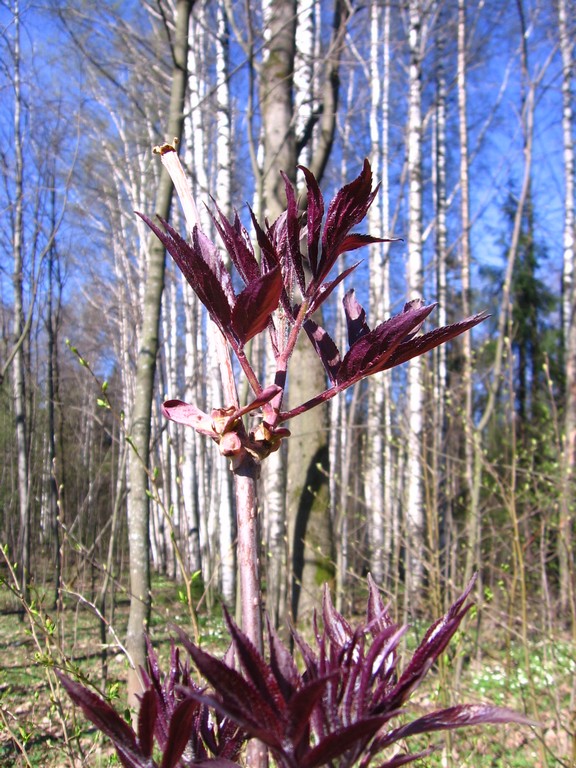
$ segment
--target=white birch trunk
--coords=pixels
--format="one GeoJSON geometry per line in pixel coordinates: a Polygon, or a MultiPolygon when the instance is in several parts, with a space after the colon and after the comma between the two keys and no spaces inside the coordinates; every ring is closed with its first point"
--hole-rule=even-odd
{"type": "MultiPolygon", "coordinates": [[[[392,508],[391,499],[391,440],[390,373],[368,379],[368,425],[366,498],[370,500],[368,509],[371,573],[378,584],[385,586],[390,565],[392,508]]],[[[378,2],[372,2],[370,26],[371,34],[370,74],[371,96],[370,133],[372,149],[372,165],[376,180],[382,184],[378,198],[369,211],[370,232],[381,237],[390,234],[390,217],[388,163],[390,76],[390,6],[387,1],[382,8],[378,2]],[[382,56],[379,48],[382,39],[382,56]]],[[[370,248],[370,314],[373,324],[384,321],[390,305],[389,264],[389,244],[377,244],[370,248]]]]}
{"type": "MultiPolygon", "coordinates": [[[[313,114],[315,101],[315,78],[314,67],[316,63],[315,50],[316,30],[317,0],[299,0],[297,11],[296,42],[296,50],[294,70],[294,102],[297,139],[301,139],[310,123],[313,114]]],[[[308,167],[310,164],[313,151],[313,142],[309,140],[298,158],[300,163],[308,167]]]]}
{"type": "Polygon", "coordinates": [[[13,343],[16,347],[12,365],[12,385],[17,455],[17,480],[20,520],[18,548],[20,587],[24,600],[28,603],[29,593],[30,543],[30,506],[27,419],[25,389],[25,329],[23,283],[23,213],[24,197],[23,182],[24,176],[22,130],[21,119],[22,99],[20,73],[20,24],[19,1],[15,1],[13,14],[14,32],[13,50],[14,70],[14,142],[15,164],[15,193],[12,242],[13,256],[13,343]]]}
{"type": "MultiPolygon", "coordinates": [[[[217,14],[218,33],[216,51],[217,91],[218,108],[217,125],[217,168],[216,187],[218,204],[226,215],[231,214],[231,174],[232,168],[231,135],[231,111],[228,82],[229,63],[227,19],[223,9],[219,6],[217,14]]],[[[220,489],[219,524],[218,536],[220,567],[220,587],[223,599],[230,606],[234,606],[236,587],[236,568],[234,547],[235,533],[235,514],[232,498],[233,494],[231,473],[226,463],[219,456],[217,462],[220,489]]],[[[221,382],[220,367],[217,378],[221,382]]],[[[223,406],[230,404],[222,402],[223,406]]]]}
{"type": "MultiPolygon", "coordinates": [[[[431,579],[439,590],[443,554],[441,550],[447,507],[446,466],[446,444],[447,349],[445,345],[440,345],[434,352],[433,382],[433,401],[431,411],[431,439],[429,443],[431,450],[430,460],[427,464],[430,468],[430,502],[427,512],[428,538],[430,548],[432,569],[431,579]]],[[[435,213],[435,237],[436,297],[438,304],[438,326],[444,326],[448,323],[447,308],[447,200],[446,177],[446,115],[447,87],[444,61],[445,51],[444,29],[441,24],[437,37],[437,73],[434,142],[433,182],[435,213]]]]}
{"type": "MultiPolygon", "coordinates": [[[[421,0],[409,0],[409,73],[408,142],[407,159],[409,188],[408,211],[408,261],[407,270],[409,299],[421,298],[423,290],[422,219],[422,80],[422,29],[424,8],[421,0]]],[[[424,516],[422,486],[422,411],[423,407],[422,366],[421,357],[416,357],[408,364],[408,423],[407,446],[407,499],[405,520],[406,534],[405,548],[406,592],[408,600],[414,596],[422,582],[424,571],[424,516]]]]}
{"type": "MultiPolygon", "coordinates": [[[[470,275],[471,253],[470,233],[471,229],[467,97],[467,39],[466,0],[458,0],[457,67],[458,112],[459,116],[459,147],[460,161],[459,168],[461,229],[460,252],[461,294],[463,317],[471,314],[471,282],[470,275]]],[[[468,517],[468,545],[475,557],[480,535],[480,524],[478,498],[473,492],[474,486],[474,457],[476,442],[479,437],[476,433],[473,421],[472,354],[471,343],[471,334],[466,333],[461,337],[463,361],[462,375],[464,392],[464,411],[463,415],[465,435],[464,457],[465,461],[464,474],[465,482],[470,498],[468,517]]],[[[468,573],[465,578],[472,574],[468,573]]]]}
{"type": "Polygon", "coordinates": [[[576,254],[575,242],[574,183],[575,166],[573,133],[574,121],[572,83],[574,71],[574,42],[569,33],[568,25],[569,19],[567,0],[558,0],[559,37],[562,60],[562,93],[563,113],[562,120],[564,152],[565,198],[563,244],[563,316],[564,350],[566,374],[566,399],[564,469],[565,477],[563,497],[560,512],[559,538],[558,551],[560,571],[560,615],[567,615],[571,606],[575,606],[573,551],[574,527],[574,475],[576,468],[576,291],[574,277],[576,254]]]}

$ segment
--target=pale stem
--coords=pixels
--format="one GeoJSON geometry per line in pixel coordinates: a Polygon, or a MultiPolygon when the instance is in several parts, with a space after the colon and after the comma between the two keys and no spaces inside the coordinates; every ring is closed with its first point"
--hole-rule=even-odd
{"type": "Polygon", "coordinates": [[[251,456],[247,455],[241,465],[234,470],[234,480],[238,529],[237,538],[237,554],[240,584],[242,628],[259,652],[263,654],[263,642],[262,605],[259,551],[259,530],[257,512],[257,495],[256,486],[259,466],[251,456]]]}
{"type": "Polygon", "coordinates": [[[197,206],[191,191],[188,179],[180,162],[175,146],[169,144],[165,144],[160,146],[154,147],[153,152],[160,155],[162,163],[171,177],[183,210],[190,234],[196,226],[201,231],[201,226],[197,206]]]}
{"type": "MultiPolygon", "coordinates": [[[[261,654],[263,654],[263,630],[260,563],[259,558],[259,535],[257,513],[257,494],[256,487],[259,464],[247,453],[241,464],[233,470],[237,521],[237,555],[240,584],[241,619],[242,629],[261,654]]],[[[172,179],[182,206],[190,233],[195,227],[201,229],[197,208],[189,184],[174,147],[170,145],[155,148],[172,179]]],[[[238,394],[228,346],[220,330],[216,329],[215,337],[225,398],[229,404],[238,408],[238,394]]],[[[260,742],[253,740],[248,746],[248,764],[253,768],[264,768],[267,764],[267,751],[260,742]]],[[[261,387],[249,365],[242,364],[256,395],[260,393],[261,387]]],[[[242,363],[249,363],[243,355],[237,355],[242,363]]]]}

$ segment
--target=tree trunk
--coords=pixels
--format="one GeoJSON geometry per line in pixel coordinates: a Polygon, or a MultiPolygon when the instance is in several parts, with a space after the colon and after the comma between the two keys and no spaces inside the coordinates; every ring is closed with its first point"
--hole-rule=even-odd
{"type": "Polygon", "coordinates": [[[15,164],[15,186],[13,238],[13,273],[12,282],[14,299],[13,334],[13,342],[15,349],[12,366],[12,381],[17,459],[17,481],[19,505],[19,519],[18,562],[20,577],[20,588],[25,602],[29,602],[30,540],[30,518],[29,453],[27,429],[25,368],[25,347],[26,339],[23,288],[24,247],[23,238],[23,208],[24,204],[23,191],[24,166],[21,117],[22,99],[20,73],[20,24],[19,1],[15,0],[13,13],[14,29],[13,55],[14,67],[14,142],[15,164]]]}
{"type": "MultiPolygon", "coordinates": [[[[429,469],[429,501],[427,508],[428,541],[430,552],[430,579],[433,585],[435,597],[438,601],[436,608],[439,612],[443,610],[441,602],[441,571],[445,564],[444,537],[443,532],[448,508],[446,466],[446,425],[448,376],[447,371],[447,347],[441,344],[434,352],[432,377],[433,405],[431,409],[431,437],[429,441],[430,457],[426,464],[429,469]]],[[[438,326],[447,325],[447,199],[446,176],[446,126],[447,88],[444,62],[445,52],[445,30],[440,22],[437,37],[437,70],[435,122],[433,175],[435,215],[436,298],[438,304],[438,326]]]]}
{"type": "MultiPolygon", "coordinates": [[[[409,0],[409,75],[408,140],[407,162],[409,187],[408,218],[408,290],[410,299],[421,298],[423,289],[422,234],[422,113],[422,29],[424,8],[421,0],[409,0]]],[[[422,582],[424,573],[424,515],[422,491],[422,422],[423,397],[422,362],[419,356],[408,363],[407,484],[405,558],[407,600],[411,604],[422,582]]]]}
{"type": "MultiPolygon", "coordinates": [[[[470,228],[471,230],[467,95],[467,39],[466,0],[458,0],[457,67],[458,110],[459,118],[459,145],[460,163],[459,168],[461,229],[460,252],[460,262],[462,313],[465,317],[471,315],[471,281],[470,277],[471,257],[470,228]]],[[[470,334],[463,334],[461,338],[462,350],[462,377],[464,404],[463,411],[464,441],[464,482],[468,501],[467,522],[467,542],[469,555],[467,559],[470,564],[480,561],[477,552],[480,539],[480,520],[479,499],[474,491],[474,456],[479,447],[479,435],[474,428],[473,413],[472,349],[470,334]]],[[[465,579],[471,577],[471,569],[465,575],[465,579]]]]}
{"type": "Polygon", "coordinates": [[[559,34],[563,68],[562,82],[565,192],[564,230],[563,241],[563,321],[566,386],[564,470],[564,485],[560,510],[559,535],[559,614],[566,617],[571,610],[573,621],[576,627],[576,604],[573,556],[576,455],[576,287],[574,277],[576,254],[575,244],[574,179],[575,166],[573,132],[574,125],[572,83],[574,69],[573,58],[573,42],[568,30],[568,13],[566,0],[559,0],[558,7],[559,34]]]}
{"type": "MultiPolygon", "coordinates": [[[[130,608],[127,637],[127,648],[132,665],[129,671],[128,688],[128,704],[134,708],[138,706],[138,694],[142,690],[139,670],[146,662],[145,632],[150,611],[149,512],[148,479],[150,448],[151,417],[158,344],[161,299],[164,285],[165,253],[159,241],[153,237],[150,244],[147,276],[143,304],[143,317],[135,379],[135,393],[130,425],[132,446],[129,470],[130,487],[128,511],[130,571],[130,608]]],[[[174,65],[168,121],[168,138],[182,137],[184,99],[186,86],[188,35],[188,26],[193,0],[178,0],[176,8],[175,36],[173,45],[174,65]]],[[[169,218],[172,196],[172,183],[167,173],[162,171],[156,202],[156,212],[165,219],[169,218]]]]}
{"type": "MultiPolygon", "coordinates": [[[[370,568],[376,583],[387,588],[391,555],[391,528],[393,511],[391,501],[391,373],[387,372],[381,376],[371,377],[367,380],[368,393],[366,477],[366,498],[370,500],[369,516],[370,568]]],[[[380,195],[368,212],[371,234],[386,237],[390,232],[389,182],[388,174],[389,154],[390,74],[390,4],[386,1],[382,10],[379,2],[371,2],[371,107],[370,130],[373,157],[372,164],[376,179],[381,183],[380,195]],[[380,44],[383,49],[380,73],[380,44]]],[[[373,323],[382,322],[390,307],[389,262],[389,244],[384,243],[370,246],[370,313],[373,323]]]]}

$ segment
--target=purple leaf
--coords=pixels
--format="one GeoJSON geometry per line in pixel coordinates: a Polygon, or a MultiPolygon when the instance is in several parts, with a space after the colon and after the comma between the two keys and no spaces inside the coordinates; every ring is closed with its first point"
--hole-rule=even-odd
{"type": "Polygon", "coordinates": [[[299,768],[315,768],[322,765],[326,765],[343,753],[356,746],[361,746],[373,736],[386,721],[384,717],[371,717],[358,722],[332,733],[324,738],[312,749],[306,755],[300,763],[299,768]]]}
{"type": "Polygon", "coordinates": [[[191,738],[193,723],[200,706],[198,702],[191,698],[187,698],[177,704],[170,719],[168,738],[164,750],[161,768],[175,768],[191,738]]]}
{"type": "Polygon", "coordinates": [[[483,704],[475,704],[471,705],[461,705],[430,713],[391,731],[376,740],[374,745],[377,750],[385,748],[391,744],[412,735],[484,724],[501,724],[511,722],[534,726],[538,725],[534,720],[512,710],[483,704]]]}
{"type": "Polygon", "coordinates": [[[74,703],[81,708],[84,715],[89,720],[103,733],[111,739],[125,768],[149,768],[150,764],[149,759],[142,754],[137,742],[134,731],[112,707],[100,697],[80,684],[71,680],[57,670],[56,673],[62,685],[74,703]]]}
{"type": "Polygon", "coordinates": [[[388,360],[396,349],[413,329],[417,326],[431,313],[436,305],[432,304],[418,309],[410,309],[394,316],[359,338],[345,356],[338,372],[338,383],[348,382],[352,383],[362,377],[381,369],[382,361],[388,360]]]}
{"type": "Polygon", "coordinates": [[[322,195],[317,182],[311,171],[303,166],[298,166],[304,174],[307,187],[307,209],[306,213],[307,219],[307,246],[310,268],[313,278],[317,278],[319,248],[321,228],[324,211],[324,203],[322,195]]]}
{"type": "Polygon", "coordinates": [[[343,649],[350,643],[354,636],[354,632],[350,625],[338,611],[334,607],[331,598],[329,589],[327,584],[325,584],[323,594],[323,614],[324,628],[332,644],[338,649],[343,649]]]}
{"type": "Polygon", "coordinates": [[[238,296],[232,313],[231,322],[232,328],[242,344],[246,342],[265,329],[268,324],[271,313],[277,309],[283,288],[281,270],[277,267],[270,271],[250,282],[238,296]]]}
{"type": "Polygon", "coordinates": [[[286,258],[290,261],[296,277],[300,291],[304,294],[305,286],[305,279],[302,261],[302,255],[300,251],[300,231],[298,211],[294,188],[286,175],[282,171],[281,174],[284,180],[287,201],[286,218],[286,231],[287,235],[285,243],[286,247],[286,258]]]}
{"type": "Polygon", "coordinates": [[[165,417],[175,422],[193,427],[196,431],[214,438],[219,437],[214,428],[212,417],[202,411],[194,406],[179,400],[168,400],[163,403],[161,407],[162,412],[165,417]]]}
{"type": "Polygon", "coordinates": [[[421,355],[454,338],[482,322],[490,316],[485,313],[479,313],[456,323],[438,328],[423,335],[401,343],[393,353],[375,364],[369,373],[374,373],[389,369],[405,362],[417,356],[421,355]]]}
{"type": "Polygon", "coordinates": [[[338,247],[336,255],[340,255],[374,243],[391,242],[399,240],[399,238],[380,238],[365,234],[352,233],[344,238],[338,247]]]}
{"type": "MultiPolygon", "coordinates": [[[[384,763],[379,764],[376,768],[398,768],[407,764],[427,757],[437,750],[433,747],[417,753],[401,754],[397,755],[384,763]]],[[[364,767],[364,761],[361,766],[364,767]]]]}
{"type": "Polygon", "coordinates": [[[149,689],[142,694],[140,701],[140,706],[138,714],[138,740],[142,753],[146,757],[151,757],[153,749],[153,739],[158,711],[155,690],[149,689]]]}
{"type": "Polygon", "coordinates": [[[310,318],[304,322],[303,327],[314,347],[323,364],[332,383],[336,383],[341,362],[340,353],[335,343],[326,331],[310,318]]]}
{"type": "Polygon", "coordinates": [[[222,715],[226,720],[230,720],[252,737],[260,740],[273,749],[281,749],[281,743],[277,735],[279,728],[269,728],[269,716],[261,719],[262,711],[261,702],[259,698],[249,697],[241,708],[225,694],[221,697],[192,690],[187,695],[200,703],[222,715]]]}
{"type": "Polygon", "coordinates": [[[397,684],[391,694],[386,706],[392,708],[400,707],[420,683],[440,654],[444,651],[468,610],[472,607],[472,603],[465,603],[476,580],[475,575],[470,581],[462,595],[456,600],[443,617],[438,620],[429,628],[422,641],[414,653],[410,662],[402,674],[397,684]]]}
{"type": "Polygon", "coordinates": [[[187,243],[165,220],[159,218],[165,230],[164,232],[145,215],[138,214],[156,235],[173,258],[202,303],[218,326],[224,331],[228,328],[234,299],[234,295],[230,276],[214,244],[199,230],[195,227],[192,233],[192,244],[187,243]]]}
{"type": "Polygon", "coordinates": [[[369,592],[366,615],[366,619],[368,627],[373,634],[394,626],[394,624],[387,609],[382,600],[379,590],[370,573],[369,572],[367,579],[368,580],[369,592]]]}
{"type": "Polygon", "coordinates": [[[323,677],[315,680],[309,683],[292,697],[289,703],[289,715],[287,731],[288,738],[297,746],[309,731],[310,725],[311,714],[321,698],[331,677],[323,677]]]}
{"type": "Polygon", "coordinates": [[[269,643],[269,647],[270,667],[281,689],[285,699],[288,701],[297,689],[301,682],[301,677],[293,656],[280,639],[267,616],[267,624],[269,643]]]}
{"type": "MultiPolygon", "coordinates": [[[[260,248],[262,261],[263,265],[270,271],[281,263],[280,255],[278,250],[272,240],[270,235],[270,231],[265,232],[258,222],[251,208],[250,212],[258,244],[260,248]]],[[[292,310],[287,290],[286,279],[284,272],[286,266],[282,265],[282,274],[284,286],[281,296],[281,303],[286,312],[288,317],[292,317],[292,310]]]]}
{"type": "MultiPolygon", "coordinates": [[[[365,216],[378,190],[371,191],[372,179],[372,174],[369,162],[365,160],[362,172],[354,181],[342,188],[331,202],[328,208],[322,239],[322,253],[320,258],[317,276],[314,282],[316,286],[324,280],[332,268],[339,254],[347,249],[346,242],[347,236],[351,228],[360,222],[365,216]]],[[[359,247],[353,243],[357,242],[358,235],[349,241],[351,248],[359,247]]]]}
{"type": "Polygon", "coordinates": [[[363,336],[370,332],[370,329],[366,322],[366,314],[364,309],[356,299],[354,289],[350,289],[344,296],[343,301],[347,324],[348,339],[349,347],[355,343],[363,336]]]}
{"type": "Polygon", "coordinates": [[[239,629],[226,610],[224,610],[226,622],[232,638],[237,656],[249,681],[259,692],[266,701],[273,705],[275,712],[282,716],[286,714],[286,702],[278,683],[270,667],[265,661],[247,636],[239,629]]]}
{"type": "Polygon", "coordinates": [[[262,739],[269,733],[278,733],[278,715],[272,705],[257,689],[252,683],[242,677],[240,673],[196,646],[181,632],[180,637],[199,671],[219,694],[219,699],[190,691],[190,695],[199,700],[214,706],[220,711],[234,718],[237,723],[262,739]]]}
{"type": "Polygon", "coordinates": [[[245,283],[248,284],[260,277],[261,272],[247,232],[241,223],[237,213],[235,213],[234,222],[230,222],[215,203],[220,221],[211,216],[232,262],[245,283]]]}
{"type": "Polygon", "coordinates": [[[359,261],[343,271],[333,280],[327,283],[323,283],[314,291],[310,301],[309,308],[306,316],[311,317],[327,299],[338,285],[350,274],[358,267],[361,262],[359,261]]]}

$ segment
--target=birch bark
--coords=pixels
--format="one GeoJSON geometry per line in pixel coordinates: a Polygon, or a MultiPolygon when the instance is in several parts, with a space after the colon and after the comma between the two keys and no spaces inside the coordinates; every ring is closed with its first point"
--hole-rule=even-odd
{"type": "MultiPolygon", "coordinates": [[[[370,568],[377,585],[387,586],[391,552],[391,516],[393,512],[391,502],[391,421],[390,374],[367,379],[368,395],[368,407],[367,480],[366,497],[369,501],[370,568]]],[[[370,231],[385,236],[390,230],[389,182],[390,56],[390,3],[372,2],[370,27],[371,37],[370,68],[371,100],[370,131],[372,150],[372,165],[376,178],[381,184],[381,190],[377,200],[369,210],[370,231]]],[[[370,247],[370,312],[374,321],[383,322],[390,306],[388,244],[382,243],[370,247]]]]}
{"type": "Polygon", "coordinates": [[[574,279],[576,257],[574,208],[575,202],[574,179],[575,168],[573,132],[574,122],[572,83],[574,72],[574,42],[569,33],[568,25],[569,13],[567,0],[558,0],[558,23],[560,47],[562,59],[562,94],[563,114],[562,119],[564,154],[564,181],[565,197],[563,243],[563,322],[566,387],[564,473],[564,486],[560,511],[558,555],[560,570],[559,579],[560,615],[568,615],[570,608],[576,624],[576,605],[573,557],[575,480],[576,464],[576,287],[574,279]]]}
{"type": "Polygon", "coordinates": [[[24,269],[23,216],[24,196],[24,165],[21,109],[22,110],[20,41],[20,16],[19,1],[15,0],[13,13],[14,31],[13,49],[14,79],[14,145],[15,167],[15,189],[12,242],[13,260],[12,286],[13,290],[13,344],[15,350],[12,365],[12,386],[17,458],[17,478],[19,513],[19,527],[18,550],[20,581],[20,589],[26,603],[29,602],[30,534],[30,488],[26,401],[25,360],[26,327],[25,318],[23,281],[24,269]]]}
{"type": "MultiPolygon", "coordinates": [[[[430,468],[430,501],[427,507],[427,523],[431,565],[431,580],[434,584],[438,598],[440,599],[440,579],[444,556],[442,549],[448,509],[446,494],[446,402],[448,379],[446,346],[442,345],[434,351],[432,376],[433,402],[431,410],[431,422],[430,459],[425,465],[430,468]]],[[[436,39],[436,91],[433,178],[435,217],[435,251],[436,297],[438,304],[438,325],[447,325],[447,198],[446,175],[446,127],[447,89],[445,65],[446,45],[444,25],[440,22],[436,39]]]]}
{"type": "MultiPolygon", "coordinates": [[[[424,7],[422,0],[408,0],[409,85],[407,159],[409,191],[408,208],[408,256],[407,275],[409,299],[422,298],[423,283],[422,226],[422,30],[424,7]]],[[[422,412],[423,406],[422,365],[420,357],[416,357],[408,364],[408,423],[407,446],[407,495],[405,520],[406,534],[406,594],[409,601],[416,593],[423,580],[424,570],[424,515],[422,489],[422,412]]]]}
{"type": "MultiPolygon", "coordinates": [[[[470,202],[467,84],[467,0],[458,0],[457,65],[457,86],[458,108],[460,209],[461,228],[460,253],[461,295],[463,316],[468,316],[471,312],[471,281],[470,276],[471,254],[470,231],[471,227],[470,202]]],[[[463,334],[462,339],[462,379],[464,394],[463,420],[464,424],[464,480],[469,499],[469,508],[467,517],[468,537],[468,546],[475,549],[480,525],[478,499],[473,493],[474,457],[479,436],[474,427],[473,416],[472,350],[470,334],[463,334]]]]}

